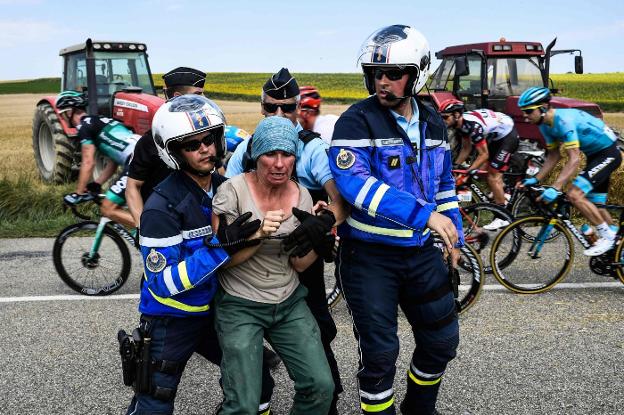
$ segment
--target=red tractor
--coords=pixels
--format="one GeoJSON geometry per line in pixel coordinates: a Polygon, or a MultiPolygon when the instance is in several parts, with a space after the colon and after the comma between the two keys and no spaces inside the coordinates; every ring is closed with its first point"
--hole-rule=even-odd
{"type": "MultiPolygon", "coordinates": [[[[526,123],[520,110],[516,105],[520,94],[529,87],[538,86],[550,87],[554,94],[558,92],[553,86],[549,76],[550,58],[558,54],[575,54],[575,72],[579,74],[583,72],[583,62],[580,50],[552,50],[556,42],[556,37],[544,50],[541,44],[536,42],[508,42],[503,38],[496,42],[488,42],[447,47],[436,53],[436,57],[443,60],[432,76],[428,85],[432,98],[437,106],[446,99],[455,97],[463,101],[468,109],[487,108],[510,115],[513,119],[520,136],[529,147],[544,147],[544,139],[536,126],[526,123]]],[[[566,108],[578,108],[602,119],[603,114],[598,105],[574,99],[555,96],[550,103],[555,107],[566,108]]]]}
{"type": "MultiPolygon", "coordinates": [[[[94,41],[88,39],[83,43],[62,49],[59,54],[64,58],[64,65],[61,90],[86,91],[89,100],[88,113],[111,117],[123,123],[134,132],[141,135],[151,128],[151,121],[155,112],[165,101],[156,95],[149,66],[146,44],[131,42],[94,41]]],[[[76,129],[69,127],[60,116],[55,106],[55,96],[46,96],[37,103],[33,121],[33,147],[36,163],[42,178],[45,182],[60,183],[72,179],[79,168],[80,154],[73,138],[77,135],[76,129]]],[[[105,159],[99,156],[95,174],[104,166],[105,159]]]]}

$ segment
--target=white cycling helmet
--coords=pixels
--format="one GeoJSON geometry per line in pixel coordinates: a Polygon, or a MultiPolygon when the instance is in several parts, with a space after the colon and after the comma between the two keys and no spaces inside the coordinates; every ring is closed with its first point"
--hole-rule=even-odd
{"type": "Polygon", "coordinates": [[[414,68],[406,88],[405,95],[416,95],[424,86],[429,76],[430,62],[430,49],[427,39],[417,30],[409,26],[401,25],[392,25],[377,30],[368,37],[361,46],[358,57],[358,62],[363,68],[365,85],[370,94],[374,94],[374,67],[381,67],[414,68]]]}
{"type": "Polygon", "coordinates": [[[192,94],[178,96],[168,101],[159,108],[155,114],[152,123],[152,133],[160,158],[172,169],[179,170],[183,164],[181,158],[171,147],[172,143],[180,142],[187,137],[210,130],[215,130],[216,137],[215,142],[218,158],[224,158],[226,146],[224,134],[225,122],[222,111],[216,104],[203,96],[192,94]]]}

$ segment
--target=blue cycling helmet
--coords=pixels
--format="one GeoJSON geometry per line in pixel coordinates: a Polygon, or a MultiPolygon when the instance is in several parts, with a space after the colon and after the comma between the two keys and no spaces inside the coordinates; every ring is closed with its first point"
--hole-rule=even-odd
{"type": "Polygon", "coordinates": [[[519,98],[517,105],[522,109],[529,109],[536,108],[547,102],[551,101],[551,93],[549,89],[544,87],[531,87],[522,93],[519,98]]]}
{"type": "Polygon", "coordinates": [[[227,145],[227,152],[233,152],[239,144],[250,137],[250,134],[246,131],[240,128],[230,125],[226,125],[224,133],[227,145]]]}

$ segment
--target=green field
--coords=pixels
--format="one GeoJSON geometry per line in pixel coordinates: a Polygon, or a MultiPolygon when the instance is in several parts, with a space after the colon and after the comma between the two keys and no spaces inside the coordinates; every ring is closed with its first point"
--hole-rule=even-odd
{"type": "MultiPolygon", "coordinates": [[[[555,74],[551,75],[555,87],[561,91],[561,95],[597,103],[606,112],[615,112],[624,111],[624,72],[599,74],[555,74]]],[[[261,87],[270,75],[269,73],[208,73],[205,86],[206,92],[214,99],[232,99],[248,101],[259,101],[261,87]]],[[[320,90],[325,101],[329,103],[347,103],[363,98],[367,95],[362,83],[362,76],[356,73],[350,74],[343,73],[327,74],[299,73],[295,75],[300,85],[313,84],[320,90]]],[[[28,81],[0,82],[0,94],[25,93],[56,93],[60,91],[60,78],[42,78],[28,81]]],[[[162,87],[162,74],[155,74],[153,77],[156,87],[162,87]]]]}

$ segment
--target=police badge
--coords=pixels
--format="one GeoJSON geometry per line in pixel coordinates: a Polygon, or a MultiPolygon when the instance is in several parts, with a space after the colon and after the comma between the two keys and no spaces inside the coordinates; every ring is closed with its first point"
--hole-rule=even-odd
{"type": "Polygon", "coordinates": [[[167,262],[165,256],[161,253],[152,248],[145,261],[145,265],[147,269],[151,272],[156,273],[162,271],[166,266],[167,262]]]}
{"type": "Polygon", "coordinates": [[[336,163],[338,168],[343,169],[347,169],[351,167],[355,162],[355,157],[354,153],[349,150],[347,150],[341,149],[339,153],[336,158],[336,163]]]}

